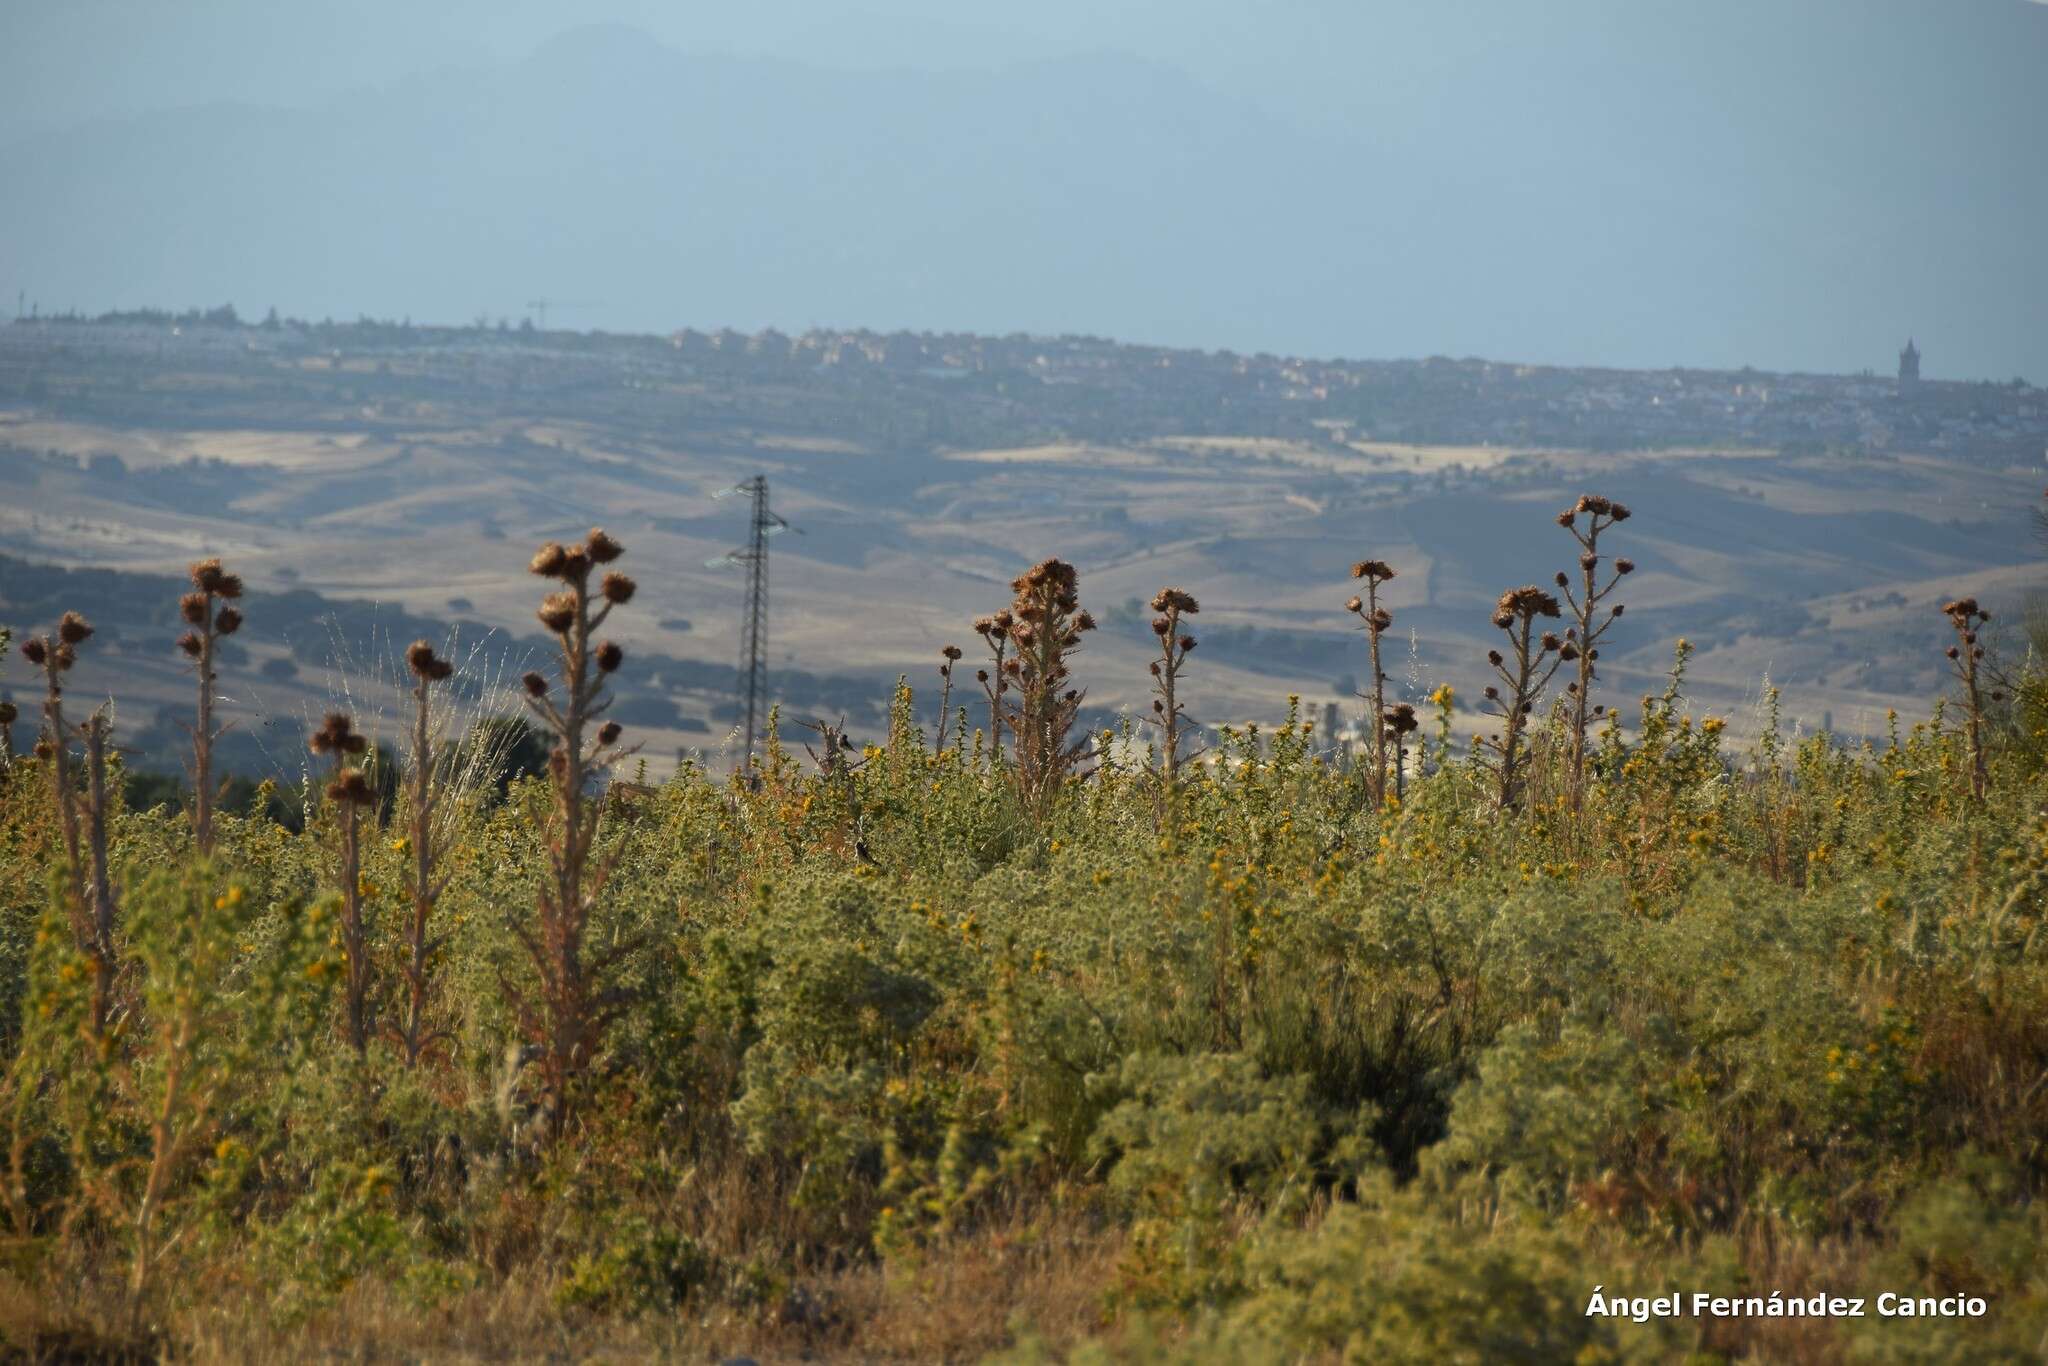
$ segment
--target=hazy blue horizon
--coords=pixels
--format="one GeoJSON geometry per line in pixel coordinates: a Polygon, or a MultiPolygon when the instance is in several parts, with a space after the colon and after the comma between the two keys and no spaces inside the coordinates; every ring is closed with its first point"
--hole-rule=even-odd
{"type": "Polygon", "coordinates": [[[1886,370],[1910,333],[1934,377],[2048,380],[2048,263],[2037,245],[2047,217],[2048,9],[2018,0],[1568,1],[1536,11],[1500,0],[1261,7],[1139,0],[1102,15],[1075,0],[1051,0],[1028,13],[909,0],[860,9],[796,0],[736,7],[458,0],[428,8],[371,0],[345,12],[224,0],[198,14],[118,0],[0,13],[1,310],[23,289],[46,310],[235,303],[245,315],[519,317],[537,295],[595,305],[556,310],[554,325],[642,332],[718,325],[1098,333],[1140,342],[1325,356],[1477,355],[1533,363],[1832,371],[1886,370]]]}

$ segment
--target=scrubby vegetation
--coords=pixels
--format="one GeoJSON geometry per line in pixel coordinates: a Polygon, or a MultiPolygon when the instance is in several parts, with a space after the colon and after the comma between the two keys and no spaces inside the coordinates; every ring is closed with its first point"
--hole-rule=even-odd
{"type": "MultiPolygon", "coordinates": [[[[334,764],[293,829],[250,806],[195,813],[123,800],[127,775],[62,716],[57,651],[91,648],[82,619],[32,639],[52,693],[41,747],[0,770],[1,1329],[11,1350],[267,1357],[312,1350],[453,1357],[588,1353],[1041,1360],[2025,1360],[2048,1350],[2048,943],[2048,675],[1959,652],[1962,723],[1943,706],[1860,749],[1765,724],[1740,753],[1685,702],[1683,641],[1663,693],[1590,713],[1597,564],[1585,563],[1563,637],[1543,631],[1560,604],[1535,586],[1502,597],[1496,737],[1468,751],[1452,741],[1453,688],[1397,702],[1372,662],[1378,760],[1339,761],[1295,713],[1189,754],[1177,728],[1201,695],[1192,595],[1161,590],[1158,726],[1083,733],[1085,584],[1056,560],[1020,576],[1014,604],[974,625],[992,654],[976,703],[928,729],[905,685],[882,743],[859,749],[824,721],[809,763],[775,738],[746,773],[601,785],[628,740],[602,710],[621,652],[592,633],[635,586],[605,565],[623,549],[600,533],[536,557],[559,674],[524,680],[556,757],[500,789],[430,740],[431,690],[451,669],[421,642],[404,801],[380,807],[355,757],[375,744],[337,714],[311,740],[334,764]],[[1589,1317],[1596,1286],[1610,1295],[1982,1296],[1981,1318],[1589,1317]],[[1540,686],[1583,647],[1576,687],[1546,699],[1540,686]]],[[[1985,616],[1951,609],[1959,651],[1977,650],[1985,616]]]]}

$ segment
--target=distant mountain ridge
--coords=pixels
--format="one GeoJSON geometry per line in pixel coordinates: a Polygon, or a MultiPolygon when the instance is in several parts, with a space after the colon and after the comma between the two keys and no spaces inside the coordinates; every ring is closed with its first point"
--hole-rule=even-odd
{"type": "Polygon", "coordinates": [[[1933,376],[2048,376],[2048,264],[2035,241],[2048,201],[2037,149],[2048,141],[2048,8],[2009,3],[1934,6],[1915,0],[1630,5],[1575,0],[1537,14],[1481,3],[1470,41],[1448,34],[1438,66],[1379,73],[1361,49],[1361,95],[1330,121],[1291,120],[1155,62],[1111,54],[1040,58],[973,71],[831,70],[780,59],[683,53],[616,25],[568,32],[509,68],[420,76],[305,111],[218,105],[37,135],[0,149],[0,231],[15,275],[46,308],[210,297],[311,315],[340,311],[449,317],[515,313],[536,296],[590,302],[557,315],[562,325],[664,330],[686,319],[799,330],[813,323],[985,331],[1092,332],[1165,343],[1340,355],[1493,354],[1569,363],[1845,370],[1884,364],[1908,331],[1921,336],[1933,376]]]}

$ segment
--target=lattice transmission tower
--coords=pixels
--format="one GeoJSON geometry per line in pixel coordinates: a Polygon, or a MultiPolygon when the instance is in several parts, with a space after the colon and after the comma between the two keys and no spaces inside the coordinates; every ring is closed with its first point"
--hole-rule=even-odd
{"type": "Polygon", "coordinates": [[[737,678],[737,698],[743,718],[744,748],[739,762],[743,770],[751,765],[761,724],[766,715],[768,633],[768,538],[795,529],[770,508],[768,482],[764,475],[760,475],[713,495],[719,499],[745,495],[751,500],[751,532],[748,544],[707,562],[708,567],[743,567],[748,575],[742,620],[740,660],[737,678]]]}

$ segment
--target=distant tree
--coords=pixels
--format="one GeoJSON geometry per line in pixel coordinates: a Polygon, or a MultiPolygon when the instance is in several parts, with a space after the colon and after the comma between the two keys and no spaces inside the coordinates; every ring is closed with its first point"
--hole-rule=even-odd
{"type": "Polygon", "coordinates": [[[175,775],[149,771],[129,770],[124,775],[123,794],[125,803],[130,810],[144,813],[162,806],[179,807],[184,799],[184,787],[175,775]]]}

